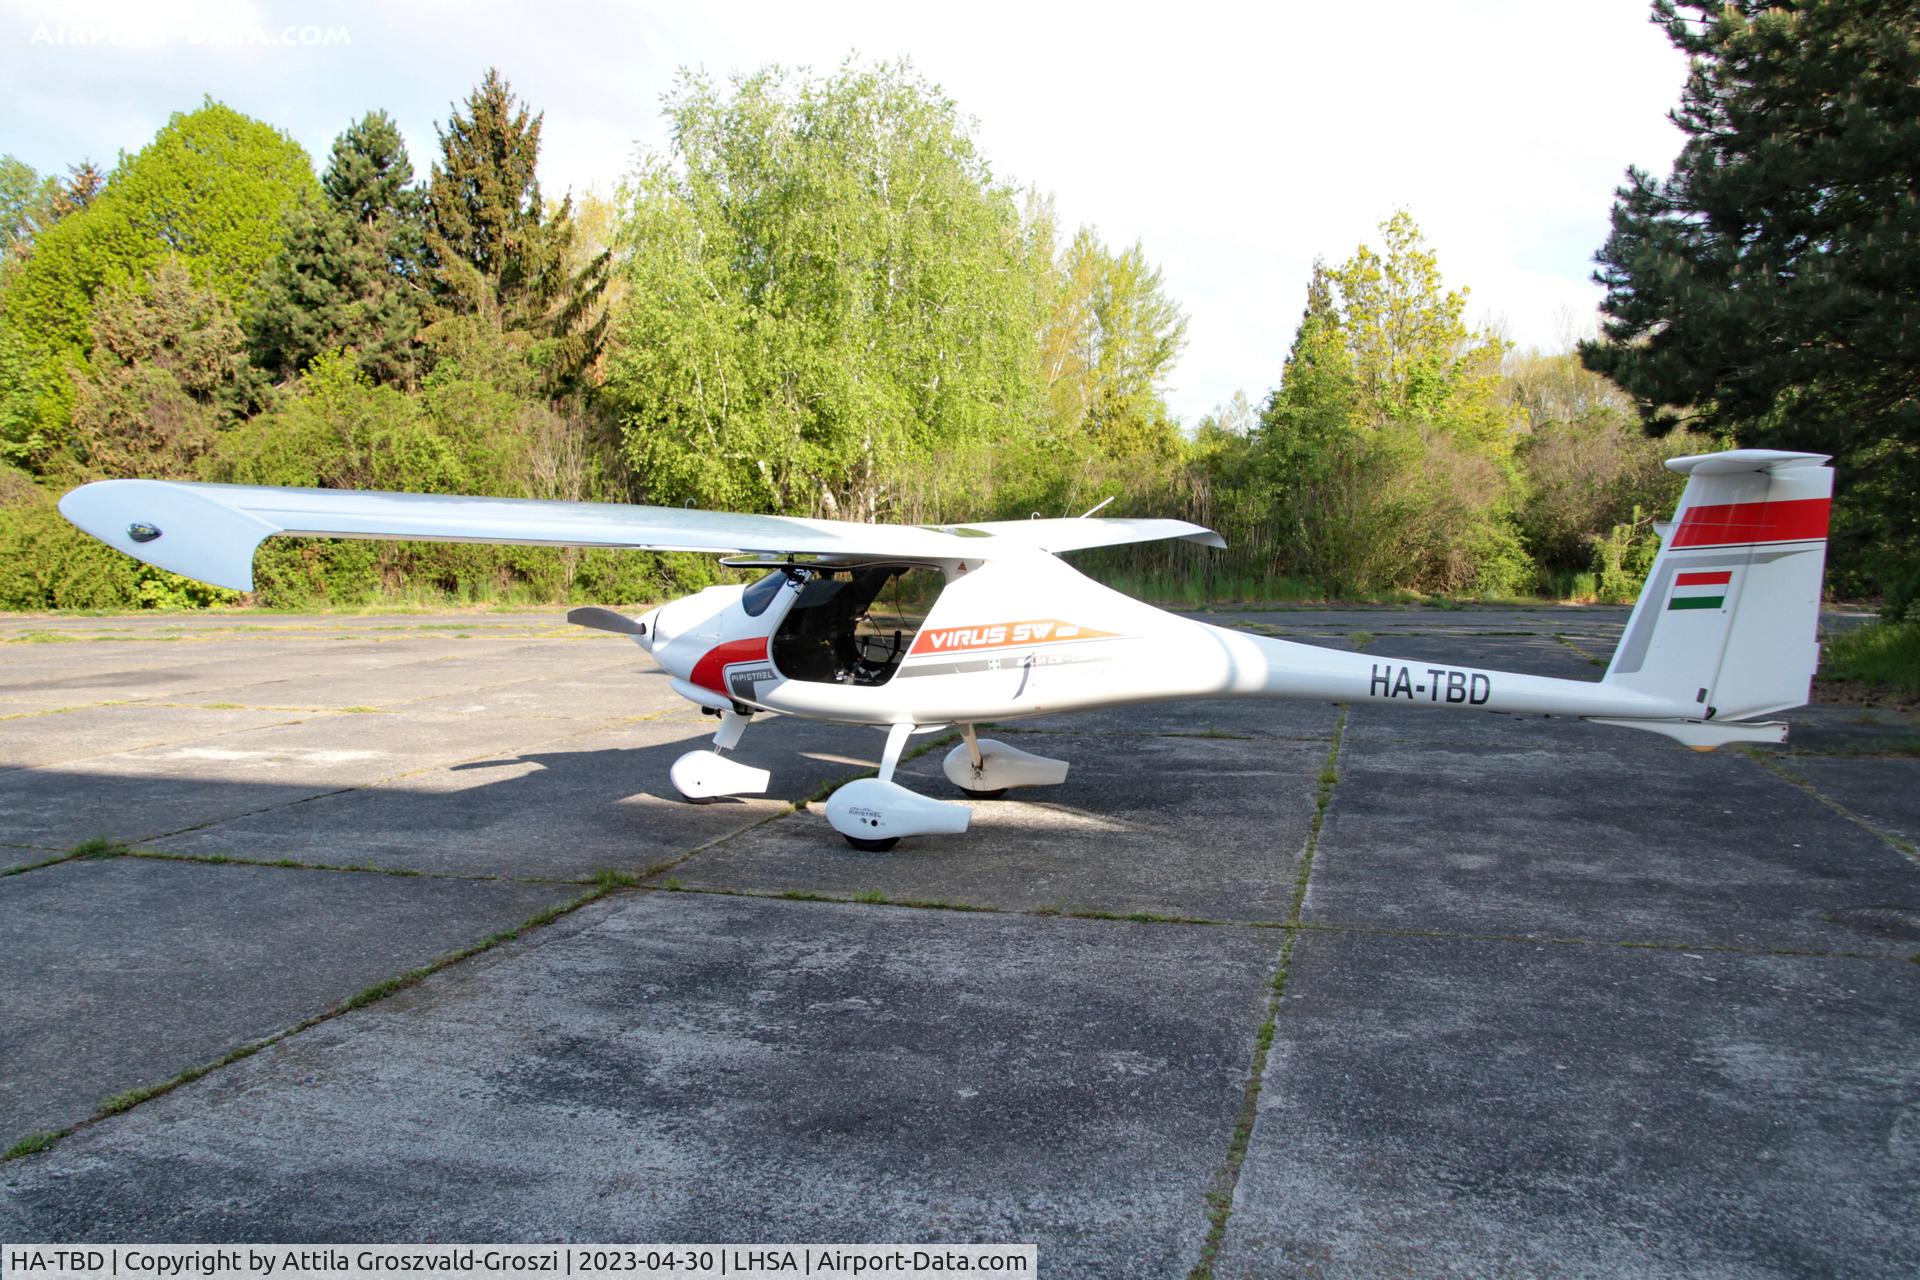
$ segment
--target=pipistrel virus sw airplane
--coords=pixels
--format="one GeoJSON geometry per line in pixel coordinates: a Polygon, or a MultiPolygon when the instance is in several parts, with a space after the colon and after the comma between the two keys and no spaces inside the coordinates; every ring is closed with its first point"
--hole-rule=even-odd
{"type": "Polygon", "coordinates": [[[253,551],[276,534],[714,552],[766,574],[749,585],[716,586],[634,618],[603,608],[574,609],[571,622],[632,637],[672,679],[674,691],[720,717],[711,749],[688,752],[670,769],[673,786],[691,801],[764,792],[770,774],[728,757],[756,713],[886,728],[879,775],[842,785],[826,806],[830,824],[858,848],[885,849],[904,836],[966,831],[971,809],[911,792],[892,779],[911,735],[957,726],[964,740],[945,757],[945,774],[966,796],[985,800],[1012,788],[1063,783],[1069,766],[975,734],[975,723],[1148,701],[1211,698],[1296,698],[1443,710],[1558,715],[1661,733],[1693,748],[1784,740],[1786,724],[1760,718],[1805,703],[1817,659],[1816,630],[1833,474],[1824,455],[1742,449],[1667,462],[1689,480],[1645,587],[1603,679],[1589,682],[1387,659],[1255,636],[1172,615],[1092,582],[1058,557],[1082,549],[1169,538],[1225,546],[1217,534],[1185,521],[1088,517],[909,527],[619,505],[127,480],[88,483],[59,503],[68,520],[112,546],[166,570],[238,590],[251,590],[253,551]]]}

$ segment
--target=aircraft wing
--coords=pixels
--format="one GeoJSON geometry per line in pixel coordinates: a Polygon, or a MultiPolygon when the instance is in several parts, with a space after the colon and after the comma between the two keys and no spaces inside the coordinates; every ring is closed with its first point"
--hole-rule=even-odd
{"type": "Polygon", "coordinates": [[[1159,540],[1188,540],[1223,549],[1227,543],[1218,533],[1196,524],[1170,519],[1079,517],[980,522],[957,526],[935,526],[977,536],[982,532],[999,540],[1059,553],[1084,549],[1159,540]]]}
{"type": "Polygon", "coordinates": [[[253,589],[252,557],[261,540],[281,534],[339,537],[667,550],[724,553],[959,561],[987,559],[999,551],[1038,547],[1053,551],[1166,537],[1216,537],[1179,521],[1081,519],[992,522],[984,525],[925,528],[631,505],[322,489],[286,488],[129,479],[100,481],[79,487],[60,499],[60,511],[76,526],[123,552],[164,569],[236,590],[253,589]],[[1045,532],[1047,526],[1086,526],[1077,539],[1045,532]]]}

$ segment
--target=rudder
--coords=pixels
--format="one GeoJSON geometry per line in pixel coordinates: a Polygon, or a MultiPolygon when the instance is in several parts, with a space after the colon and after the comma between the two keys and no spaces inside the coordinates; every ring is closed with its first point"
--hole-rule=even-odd
{"type": "Polygon", "coordinates": [[[1699,719],[1737,721],[1805,704],[1818,660],[1817,629],[1833,476],[1827,455],[1746,449],[1669,460],[1666,466],[1689,477],[1672,525],[1662,528],[1662,546],[1603,680],[1663,699],[1697,706],[1699,719]]]}

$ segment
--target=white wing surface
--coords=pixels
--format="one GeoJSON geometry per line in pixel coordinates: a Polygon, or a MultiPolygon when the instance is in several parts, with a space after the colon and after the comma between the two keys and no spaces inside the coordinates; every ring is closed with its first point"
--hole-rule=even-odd
{"type": "Polygon", "coordinates": [[[1169,519],[1110,518],[1081,517],[982,522],[933,528],[976,537],[984,533],[1003,544],[1012,543],[1058,553],[1091,548],[1159,540],[1189,540],[1224,549],[1226,542],[1220,535],[1198,524],[1169,519]]]}
{"type": "Polygon", "coordinates": [[[94,482],[69,492],[58,505],[68,520],[109,545],[161,568],[232,589],[251,590],[253,553],[263,539],[280,534],[338,537],[918,560],[934,562],[980,560],[1011,551],[1036,548],[1054,551],[1169,537],[1219,541],[1216,534],[1180,521],[1083,519],[1022,521],[930,528],[630,505],[339,490],[244,486],[133,479],[94,482]],[[1086,526],[1076,538],[1046,532],[1048,526],[1086,526]]]}

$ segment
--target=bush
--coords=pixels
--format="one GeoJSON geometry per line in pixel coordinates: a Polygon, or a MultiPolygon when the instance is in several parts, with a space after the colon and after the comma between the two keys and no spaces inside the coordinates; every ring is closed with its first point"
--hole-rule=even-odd
{"type": "Polygon", "coordinates": [[[140,563],[75,528],[59,514],[53,495],[34,488],[28,495],[15,492],[15,500],[0,511],[0,610],[200,608],[237,601],[237,594],[140,563]]]}
{"type": "Polygon", "coordinates": [[[1828,679],[1887,685],[1911,693],[1920,693],[1920,622],[1880,622],[1842,632],[1825,640],[1822,673],[1828,679]]]}

